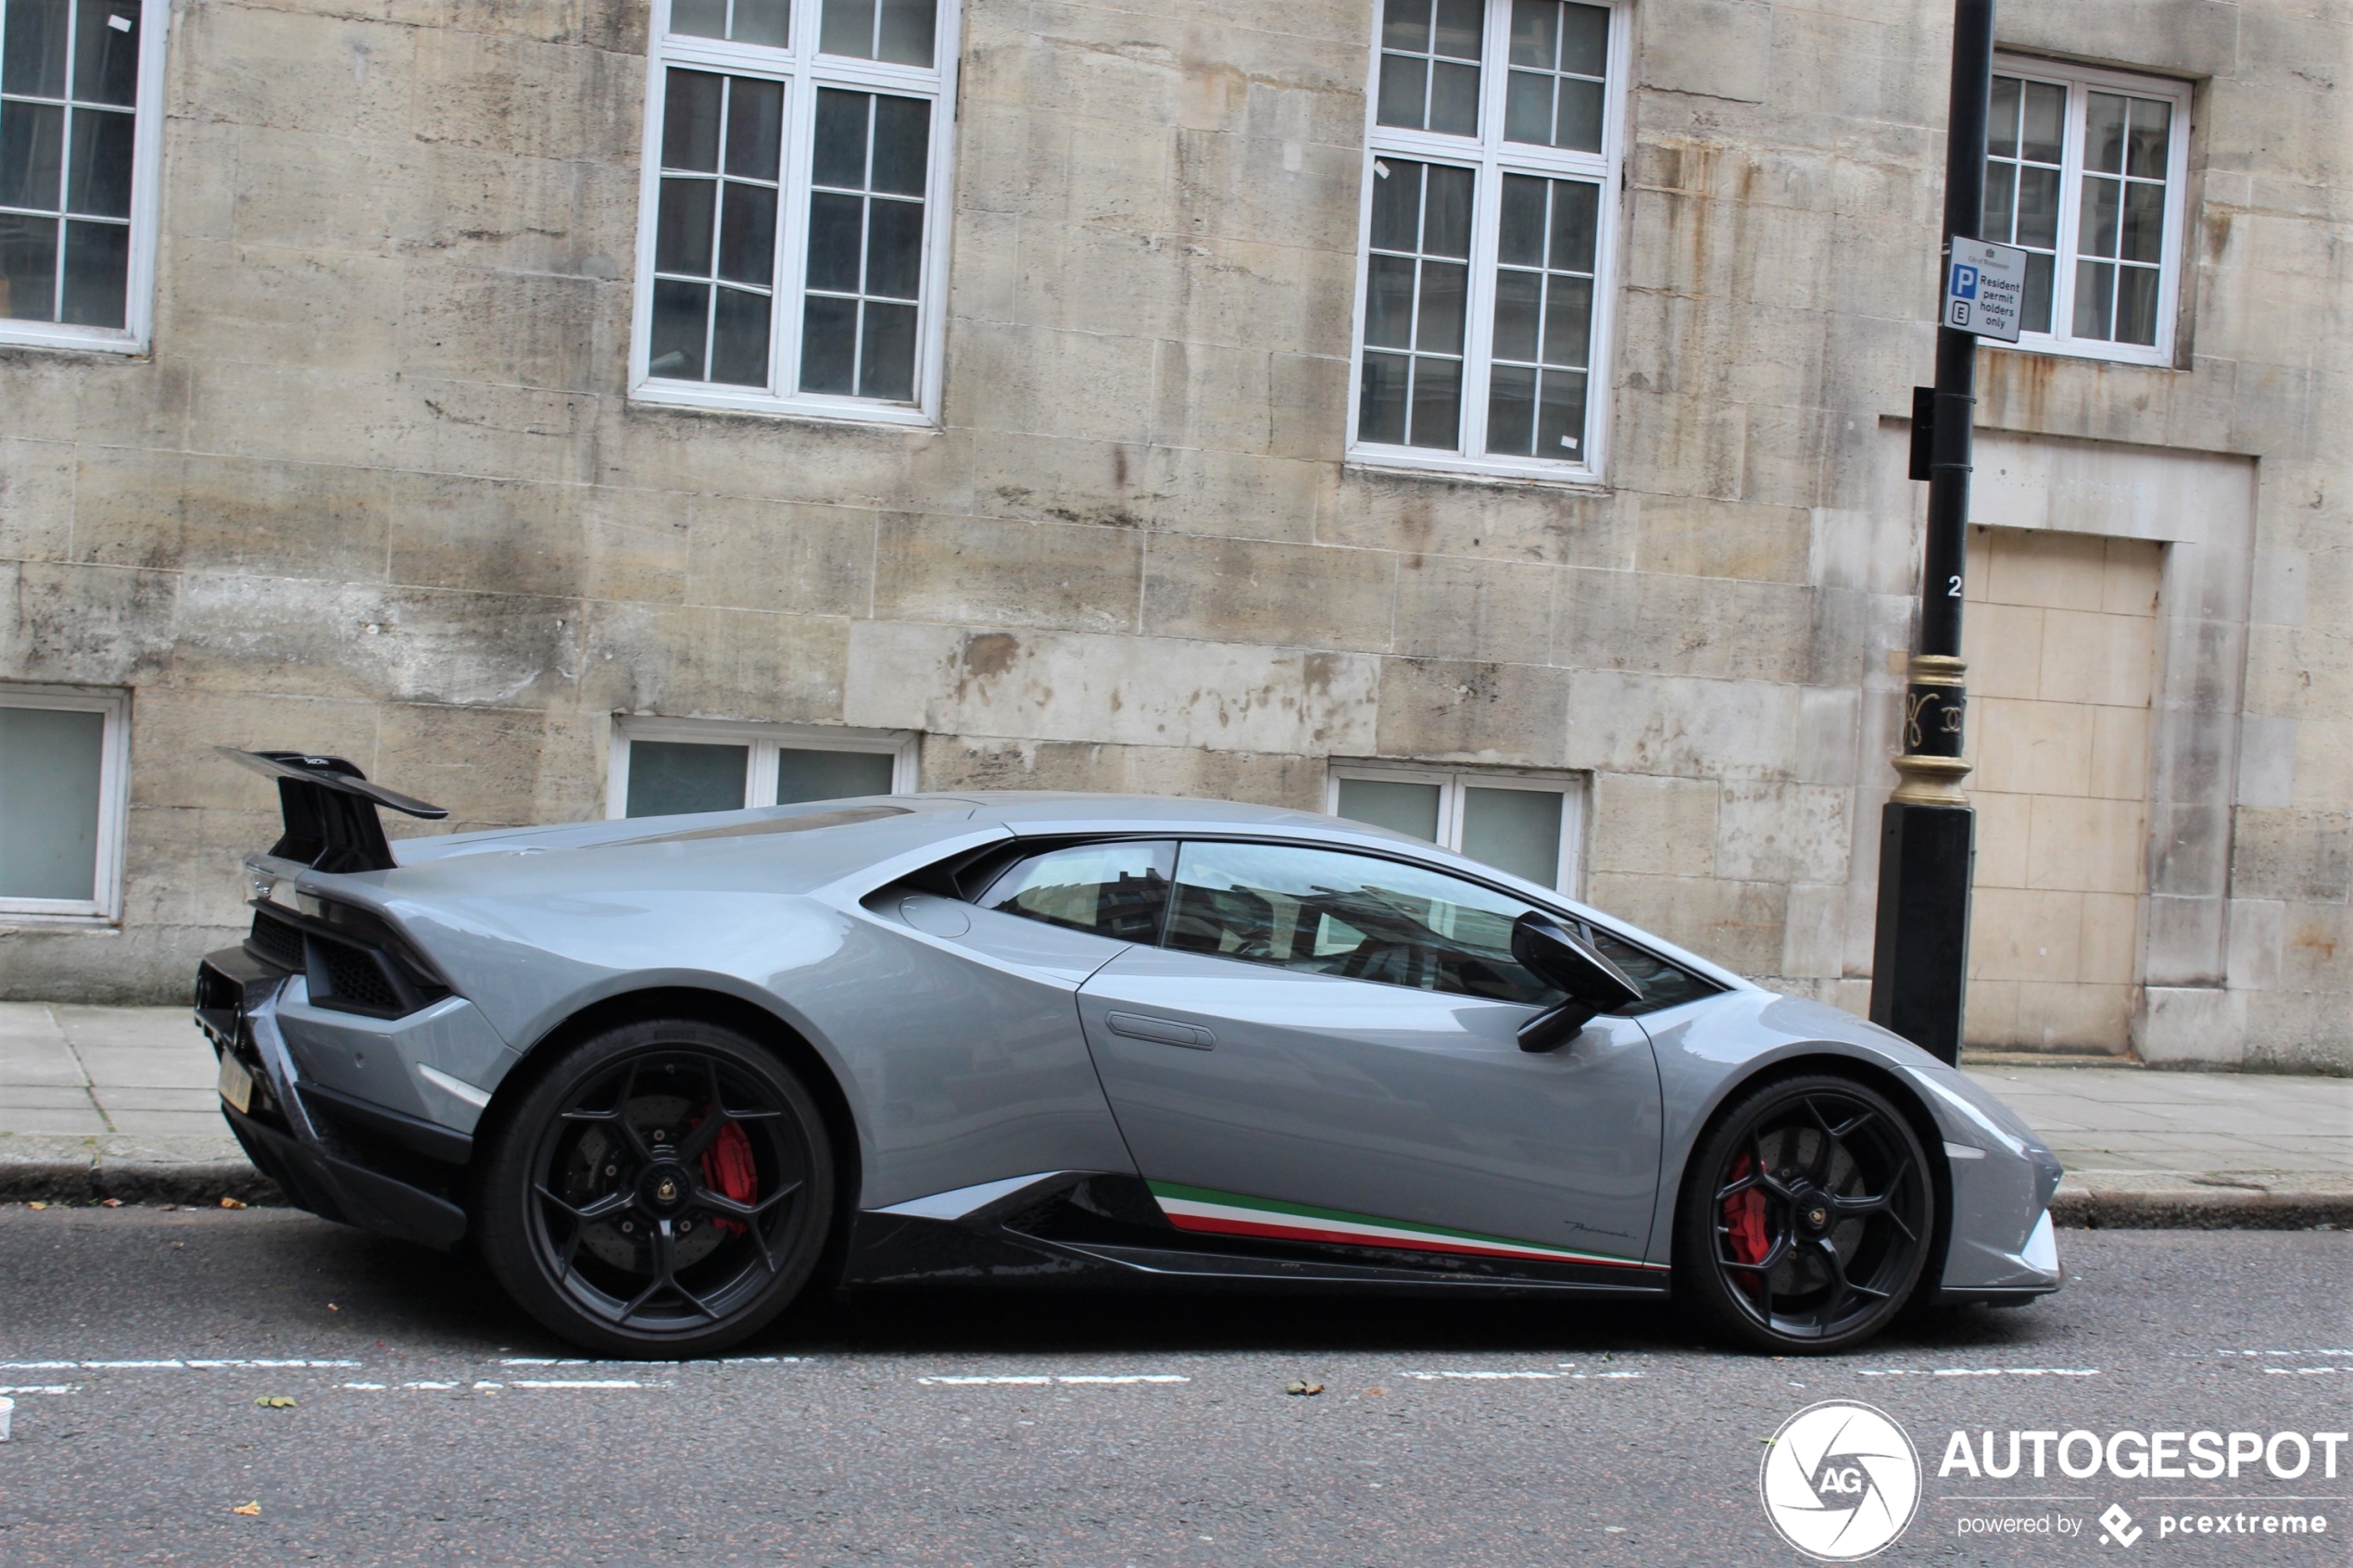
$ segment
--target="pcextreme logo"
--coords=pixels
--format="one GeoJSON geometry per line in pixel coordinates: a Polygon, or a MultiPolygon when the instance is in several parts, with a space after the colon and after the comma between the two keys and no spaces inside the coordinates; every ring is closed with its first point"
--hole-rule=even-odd
{"type": "Polygon", "coordinates": [[[1852,1562],[1872,1556],[1900,1537],[1917,1512],[1922,1468],[1908,1436],[1888,1415],[1869,1404],[1825,1400],[1803,1409],[1783,1424],[1769,1442],[1760,1469],[1759,1491],[1768,1520],[1787,1543],[1804,1554],[1825,1562],[1852,1562]]]}

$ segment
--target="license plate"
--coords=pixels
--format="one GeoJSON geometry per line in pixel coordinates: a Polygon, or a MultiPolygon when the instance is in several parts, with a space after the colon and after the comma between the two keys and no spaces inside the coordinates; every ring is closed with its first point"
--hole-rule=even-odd
{"type": "Polygon", "coordinates": [[[254,1085],[251,1075],[233,1054],[224,1052],[220,1059],[218,1089],[222,1098],[242,1114],[248,1113],[254,1085]]]}

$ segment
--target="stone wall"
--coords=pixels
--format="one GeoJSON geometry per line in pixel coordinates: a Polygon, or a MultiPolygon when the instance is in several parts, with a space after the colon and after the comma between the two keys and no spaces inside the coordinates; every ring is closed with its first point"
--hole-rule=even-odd
{"type": "MultiPolygon", "coordinates": [[[[156,348],[143,359],[0,350],[0,678],[133,687],[132,830],[120,929],[0,932],[0,995],[168,998],[240,919],[237,858],[271,834],[267,787],[209,757],[218,742],[332,748],[473,827],[598,814],[614,713],[920,728],[926,784],[1139,789],[1321,805],[1328,757],[1456,760],[1590,771],[1587,896],[1763,980],[1859,1008],[1867,990],[1876,831],[1913,600],[1919,487],[1902,481],[1902,415],[1930,370],[1948,7],[1923,0],[1637,0],[1607,488],[1420,478],[1343,464],[1372,4],[972,5],[964,15],[944,423],[913,431],[661,408],[625,396],[646,42],[635,0],[189,0],[174,14],[156,348]]],[[[2348,388],[2347,15],[2295,0],[2073,0],[2003,11],[2003,44],[2195,79],[2191,265],[2175,369],[1983,353],[1981,421],[2004,433],[2236,457],[2256,475],[2251,544],[2193,582],[2241,582],[2245,604],[2180,660],[2235,660],[2231,700],[2154,796],[2147,897],[2168,897],[2169,823],[2201,823],[2180,922],[2144,922],[2142,1035],[2237,1060],[2353,1065],[2353,653],[2344,424],[2348,388]],[[2213,934],[2212,960],[2167,968],[2190,926],[2213,934]]]]}

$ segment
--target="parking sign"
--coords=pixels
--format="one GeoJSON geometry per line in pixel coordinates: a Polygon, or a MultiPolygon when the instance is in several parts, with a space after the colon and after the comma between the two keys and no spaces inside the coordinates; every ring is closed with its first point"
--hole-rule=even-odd
{"type": "Polygon", "coordinates": [[[2018,342],[2026,271],[2026,252],[2017,247],[1978,240],[1955,238],[1952,242],[1943,317],[1944,326],[2005,342],[2018,342]]]}

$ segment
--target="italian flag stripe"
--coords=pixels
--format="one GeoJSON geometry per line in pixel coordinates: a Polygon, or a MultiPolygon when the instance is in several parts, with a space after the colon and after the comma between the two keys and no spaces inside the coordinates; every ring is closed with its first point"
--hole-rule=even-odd
{"type": "Polygon", "coordinates": [[[1655,1267],[1637,1261],[1418,1223],[1161,1182],[1148,1184],[1164,1214],[1179,1229],[1197,1232],[1359,1246],[1377,1246],[1455,1254],[1584,1263],[1639,1269],[1655,1267]]]}

